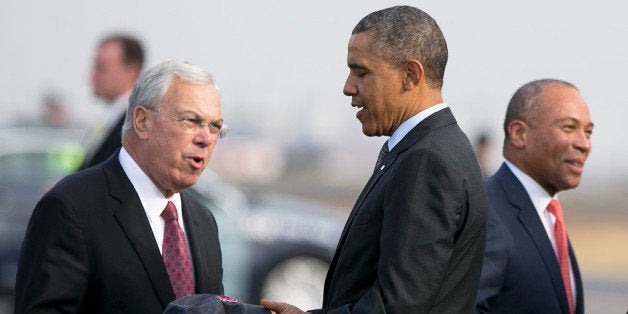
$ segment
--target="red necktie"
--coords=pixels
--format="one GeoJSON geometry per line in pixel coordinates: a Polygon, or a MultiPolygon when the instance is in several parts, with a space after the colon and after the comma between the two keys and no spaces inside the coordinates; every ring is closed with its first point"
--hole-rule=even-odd
{"type": "Polygon", "coordinates": [[[564,223],[561,204],[553,198],[546,209],[556,217],[556,221],[554,227],[554,233],[558,258],[561,273],[568,300],[569,308],[570,313],[574,314],[574,309],[572,292],[570,278],[568,243],[564,223]]]}
{"type": "Polygon", "coordinates": [[[178,214],[175,206],[170,200],[161,215],[165,221],[165,226],[162,251],[162,255],[170,281],[174,290],[176,298],[194,294],[194,278],[191,265],[190,257],[185,236],[178,222],[178,214]]]}

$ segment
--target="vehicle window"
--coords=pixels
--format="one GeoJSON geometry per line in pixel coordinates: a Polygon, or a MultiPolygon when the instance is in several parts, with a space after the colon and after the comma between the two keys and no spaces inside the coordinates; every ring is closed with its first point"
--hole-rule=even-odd
{"type": "Polygon", "coordinates": [[[34,180],[41,181],[65,175],[73,171],[75,162],[73,161],[74,157],[71,155],[59,153],[24,153],[22,154],[13,154],[0,157],[0,179],[5,182],[14,181],[22,182],[26,180],[34,180]]]}

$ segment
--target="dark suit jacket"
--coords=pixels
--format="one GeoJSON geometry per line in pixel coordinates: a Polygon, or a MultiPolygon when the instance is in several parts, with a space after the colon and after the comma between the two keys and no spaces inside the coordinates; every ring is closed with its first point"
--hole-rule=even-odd
{"type": "MultiPolygon", "coordinates": [[[[120,164],[117,153],[103,163],[95,167],[69,175],[49,191],[40,201],[34,210],[27,229],[18,266],[15,296],[15,313],[22,313],[30,311],[96,313],[162,313],[165,308],[175,297],[165,266],[141,202],[120,164]]],[[[223,294],[221,254],[216,224],[212,213],[187,193],[181,193],[183,217],[192,257],[196,284],[196,293],[223,294]]]]}
{"type": "Polygon", "coordinates": [[[107,159],[118,150],[121,146],[121,133],[122,127],[124,123],[125,118],[125,114],[123,114],[118,121],[115,126],[111,129],[107,135],[100,144],[100,146],[96,147],[92,155],[85,159],[82,164],[78,170],[82,170],[100,163],[107,159]]]}
{"type": "Polygon", "coordinates": [[[481,173],[472,148],[467,138],[458,126],[448,107],[428,117],[406,135],[384,159],[385,169],[375,171],[360,195],[347,221],[325,282],[323,312],[346,313],[471,313],[474,309],[474,300],[480,275],[485,235],[487,201],[481,173]]]}
{"type": "MultiPolygon", "coordinates": [[[[524,187],[507,166],[503,164],[496,174],[487,179],[486,183],[489,199],[487,242],[481,281],[477,299],[477,308],[479,312],[503,313],[568,313],[568,305],[565,290],[556,256],[542,223],[524,187]]],[[[569,253],[574,274],[577,294],[576,313],[584,313],[582,281],[575,256],[570,244],[569,253]]]]}

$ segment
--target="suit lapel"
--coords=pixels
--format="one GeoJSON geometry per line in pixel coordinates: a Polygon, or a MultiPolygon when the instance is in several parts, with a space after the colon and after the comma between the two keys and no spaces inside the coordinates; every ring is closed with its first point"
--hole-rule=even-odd
{"type": "Polygon", "coordinates": [[[380,179],[393,165],[398,156],[432,131],[437,128],[456,123],[456,121],[451,112],[450,108],[446,108],[431,115],[417,125],[387,154],[382,163],[383,166],[375,170],[357,200],[347,220],[347,222],[341,236],[337,250],[341,248],[343,242],[355,216],[365,200],[373,188],[380,179]]]}
{"type": "Polygon", "coordinates": [[[207,228],[203,228],[200,224],[198,217],[197,209],[190,200],[190,195],[185,192],[181,194],[183,218],[186,228],[187,237],[191,251],[195,275],[195,286],[196,292],[208,290],[206,279],[216,276],[213,274],[209,273],[211,267],[207,264],[210,262],[208,258],[204,258],[212,255],[211,246],[206,240],[212,236],[207,232],[207,228]]]}
{"type": "Polygon", "coordinates": [[[503,185],[505,193],[510,203],[519,210],[518,218],[534,244],[542,258],[546,269],[547,269],[555,291],[560,301],[561,306],[566,313],[569,312],[568,307],[565,288],[563,283],[559,265],[553,248],[542,223],[535,208],[531,201],[529,196],[523,186],[510,170],[507,165],[503,164],[496,175],[499,177],[503,185]]]}
{"type": "Polygon", "coordinates": [[[569,247],[569,253],[571,264],[572,269],[574,276],[576,291],[576,296],[575,294],[576,300],[575,313],[584,313],[584,304],[583,285],[582,280],[574,250],[573,249],[569,240],[568,239],[569,247]]]}
{"type": "Polygon", "coordinates": [[[376,169],[363,189],[354,206],[348,218],[342,233],[337,249],[339,249],[352,223],[355,216],[369,193],[385,172],[386,173],[398,155],[397,154],[390,153],[386,156],[383,162],[383,169],[376,169]]]}
{"type": "Polygon", "coordinates": [[[422,121],[416,126],[387,154],[382,163],[382,167],[376,169],[363,189],[354,206],[348,218],[340,238],[325,281],[325,293],[324,298],[327,298],[332,277],[341,251],[353,221],[366,198],[387,171],[391,169],[398,156],[436,128],[438,128],[457,123],[451,112],[450,108],[446,108],[431,115],[422,121]]]}
{"type": "Polygon", "coordinates": [[[173,290],[153,233],[140,200],[118,161],[117,153],[107,161],[104,169],[105,173],[109,180],[110,195],[121,202],[120,206],[115,212],[115,217],[119,224],[141,261],[151,281],[153,288],[160,299],[164,308],[171,301],[175,299],[174,291],[173,290]]]}
{"type": "Polygon", "coordinates": [[[335,268],[336,265],[349,230],[356,215],[367,196],[375,185],[380,179],[385,172],[386,173],[397,157],[398,153],[393,153],[393,149],[386,157],[383,162],[384,168],[376,169],[363,189],[354,206],[348,218],[341,235],[326,277],[324,291],[324,304],[327,296],[335,268]]]}

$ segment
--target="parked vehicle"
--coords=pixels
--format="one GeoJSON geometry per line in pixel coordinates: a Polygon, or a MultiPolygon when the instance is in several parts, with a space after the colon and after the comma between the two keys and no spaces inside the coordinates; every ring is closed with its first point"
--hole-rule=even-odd
{"type": "MultiPolygon", "coordinates": [[[[257,303],[263,297],[286,301],[307,309],[320,307],[325,276],[346,218],[337,209],[292,197],[279,195],[250,193],[224,180],[208,168],[196,184],[189,190],[212,211],[217,220],[223,257],[225,294],[249,303],[257,303]]],[[[61,178],[70,173],[80,165],[85,150],[79,144],[85,132],[81,129],[34,127],[7,127],[0,130],[0,294],[0,313],[10,313],[20,247],[30,215],[40,197],[61,178]]]]}

